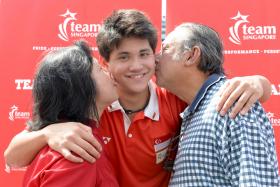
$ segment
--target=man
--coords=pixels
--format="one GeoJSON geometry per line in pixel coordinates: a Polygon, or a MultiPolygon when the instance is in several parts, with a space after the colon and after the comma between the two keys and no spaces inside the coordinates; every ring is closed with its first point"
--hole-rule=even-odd
{"type": "MultiPolygon", "coordinates": [[[[109,17],[105,19],[104,24],[97,37],[97,42],[100,54],[108,64],[108,69],[118,84],[119,100],[113,103],[103,114],[100,120],[100,128],[105,143],[104,150],[108,153],[116,172],[120,186],[167,186],[170,178],[170,172],[163,170],[163,163],[170,140],[179,129],[180,121],[179,114],[186,105],[186,104],[173,95],[160,88],[150,81],[154,73],[155,63],[155,57],[154,55],[157,43],[157,35],[154,27],[144,13],[136,10],[119,10],[112,13],[109,17]]],[[[98,159],[97,153],[92,145],[94,140],[93,136],[86,132],[90,129],[81,129],[82,126],[74,123],[68,123],[51,126],[37,132],[21,134],[14,139],[6,151],[6,158],[9,164],[22,166],[28,164],[33,158],[36,153],[47,143],[53,148],[70,160],[76,160],[81,158],[76,157],[72,152],[76,153],[87,160],[94,161],[93,156],[98,159]],[[33,142],[39,143],[33,146],[33,142]],[[21,155],[20,160],[17,155],[21,155]]],[[[251,87],[233,95],[233,99],[240,96],[252,91],[251,87]]],[[[254,85],[261,85],[259,89],[263,89],[263,78],[257,78],[254,85]]],[[[262,92],[260,96],[267,95],[267,92],[262,92]]],[[[268,84],[264,80],[264,85],[268,84]]],[[[233,85],[233,89],[237,87],[233,85]]]]}
{"type": "Polygon", "coordinates": [[[176,158],[173,175],[170,182],[170,186],[194,186],[198,187],[203,186],[259,186],[280,187],[278,176],[278,166],[275,149],[273,129],[264,111],[259,102],[256,102],[246,115],[239,115],[234,119],[230,118],[228,114],[223,117],[216,111],[216,105],[219,99],[218,91],[226,81],[224,74],[223,63],[223,46],[217,33],[209,27],[200,24],[192,23],[186,23],[179,26],[172,32],[167,37],[163,44],[162,50],[156,70],[157,80],[158,85],[162,86],[176,95],[184,101],[190,104],[184,111],[182,115],[183,120],[181,130],[179,148],[176,158]]]}

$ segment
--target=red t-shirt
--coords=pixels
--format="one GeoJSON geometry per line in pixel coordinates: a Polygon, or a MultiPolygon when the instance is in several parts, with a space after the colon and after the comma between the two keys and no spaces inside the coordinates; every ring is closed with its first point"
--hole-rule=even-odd
{"type": "MultiPolygon", "coordinates": [[[[33,161],[28,167],[24,177],[23,184],[24,187],[74,187],[82,186],[85,187],[92,187],[96,186],[101,187],[115,187],[119,186],[114,174],[112,167],[107,157],[105,152],[101,152],[101,156],[96,162],[92,164],[86,161],[82,163],[74,163],[67,160],[59,153],[46,146],[46,147],[42,149],[33,161]]],[[[97,129],[93,127],[93,133],[98,139],[97,129]]]]}
{"type": "Polygon", "coordinates": [[[118,102],[113,103],[109,109],[104,112],[101,118],[101,127],[97,130],[100,130],[105,144],[104,151],[107,151],[110,160],[116,172],[117,178],[120,186],[125,187],[163,187],[168,185],[171,173],[163,169],[163,162],[166,156],[167,149],[171,139],[178,131],[180,126],[181,120],[179,115],[187,105],[172,94],[154,85],[150,85],[150,91],[151,95],[149,103],[145,110],[137,113],[130,125],[126,125],[128,118],[127,118],[118,102]]]}

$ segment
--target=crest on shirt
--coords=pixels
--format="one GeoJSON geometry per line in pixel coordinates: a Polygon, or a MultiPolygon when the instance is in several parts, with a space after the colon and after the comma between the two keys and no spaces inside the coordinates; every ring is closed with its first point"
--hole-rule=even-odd
{"type": "Polygon", "coordinates": [[[154,148],[156,156],[156,164],[158,164],[164,161],[166,157],[167,152],[169,143],[170,143],[171,137],[170,139],[170,135],[164,135],[166,136],[162,136],[154,139],[154,148]]]}

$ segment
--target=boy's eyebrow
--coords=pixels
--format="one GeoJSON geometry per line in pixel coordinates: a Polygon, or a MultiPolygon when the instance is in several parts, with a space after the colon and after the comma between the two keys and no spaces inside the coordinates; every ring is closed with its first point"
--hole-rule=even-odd
{"type": "Polygon", "coordinates": [[[123,51],[116,54],[119,55],[125,55],[129,54],[129,52],[123,51]]]}
{"type": "MultiPolygon", "coordinates": [[[[120,51],[122,52],[118,52],[117,55],[126,55],[130,53],[131,52],[124,51],[120,51]]],[[[149,48],[144,48],[146,49],[142,49],[138,52],[149,52],[153,51],[149,48]]]]}
{"type": "Polygon", "coordinates": [[[140,52],[150,52],[152,50],[149,48],[145,48],[147,49],[141,49],[140,52]]]}

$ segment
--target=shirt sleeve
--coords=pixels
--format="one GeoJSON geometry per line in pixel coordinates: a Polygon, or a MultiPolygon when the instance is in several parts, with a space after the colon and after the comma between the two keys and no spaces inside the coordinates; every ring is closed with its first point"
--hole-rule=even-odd
{"type": "Polygon", "coordinates": [[[226,176],[230,181],[232,186],[277,186],[279,185],[277,161],[274,140],[274,136],[272,127],[268,120],[264,118],[260,118],[254,114],[250,113],[248,115],[236,117],[234,120],[228,119],[224,127],[224,130],[222,135],[221,154],[221,159],[224,166],[226,176]]]}
{"type": "Polygon", "coordinates": [[[63,158],[62,158],[54,164],[51,168],[41,173],[42,182],[41,187],[77,187],[75,186],[91,187],[96,185],[97,176],[96,173],[96,164],[92,164],[85,161],[82,163],[73,163],[63,158]]]}

